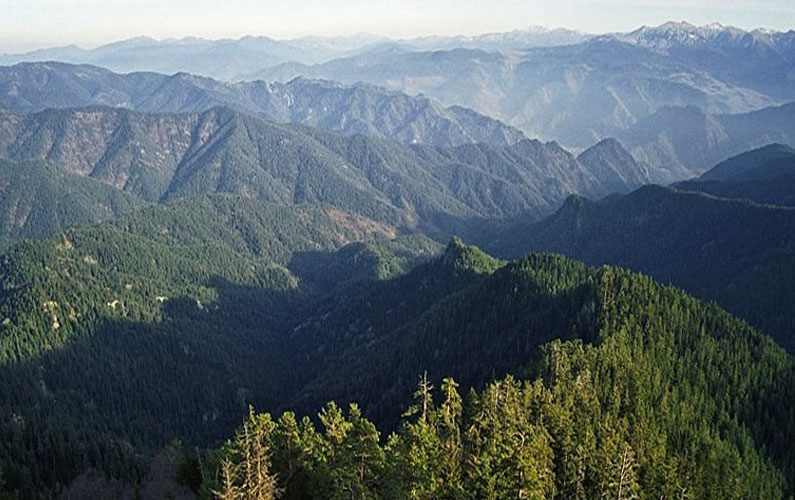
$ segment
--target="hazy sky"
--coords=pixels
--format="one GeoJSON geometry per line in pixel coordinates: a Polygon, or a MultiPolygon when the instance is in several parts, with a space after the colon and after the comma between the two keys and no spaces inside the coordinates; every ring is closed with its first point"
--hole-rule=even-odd
{"type": "Polygon", "coordinates": [[[643,24],[656,25],[668,20],[686,20],[698,24],[717,22],[744,27],[765,27],[783,30],[795,29],[795,0],[424,0],[153,0],[132,1],[110,0],[0,0],[0,54],[41,47],[74,43],[86,47],[139,35],[148,35],[156,38],[198,36],[210,38],[237,37],[247,34],[286,38],[310,34],[335,35],[368,32],[397,37],[407,37],[430,34],[469,34],[517,29],[532,25],[567,27],[593,32],[629,30],[643,24]]]}

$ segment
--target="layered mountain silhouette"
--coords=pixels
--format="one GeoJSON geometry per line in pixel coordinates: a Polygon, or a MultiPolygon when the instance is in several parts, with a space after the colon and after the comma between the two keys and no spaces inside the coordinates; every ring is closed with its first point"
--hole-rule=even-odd
{"type": "Polygon", "coordinates": [[[411,146],[358,135],[349,137],[305,127],[277,124],[226,108],[216,108],[200,113],[172,114],[147,114],[116,108],[92,107],[46,111],[30,114],[0,113],[0,157],[15,161],[47,161],[61,173],[93,179],[145,202],[162,202],[210,193],[231,193],[266,202],[280,204],[325,203],[397,226],[466,234],[481,220],[526,215],[535,218],[555,210],[570,193],[600,197],[616,190],[626,192],[647,181],[646,172],[614,143],[598,145],[580,160],[556,144],[525,139],[510,145],[467,144],[445,148],[417,144],[411,146]]]}
{"type": "MultiPolygon", "coordinates": [[[[635,36],[602,36],[574,45],[534,48],[520,51],[491,52],[475,49],[455,48],[443,51],[414,51],[394,50],[371,52],[314,65],[286,63],[243,77],[287,81],[298,75],[349,82],[364,81],[413,94],[422,93],[436,98],[447,105],[463,105],[499,119],[522,130],[529,135],[558,140],[567,146],[584,147],[606,137],[615,136],[666,106],[693,106],[708,114],[749,112],[795,100],[790,78],[793,68],[788,34],[764,35],[757,33],[743,35],[758,41],[751,48],[729,41],[708,50],[700,46],[681,45],[664,52],[641,41],[635,36]],[[730,64],[736,60],[744,61],[739,65],[730,64]]],[[[722,38],[716,36],[714,43],[719,44],[722,38]]],[[[690,37],[689,31],[679,36],[690,37]]]]}
{"type": "Polygon", "coordinates": [[[512,144],[525,138],[521,132],[498,121],[460,107],[446,108],[428,98],[410,96],[367,85],[346,86],[331,82],[297,79],[286,84],[257,82],[231,84],[183,73],[169,76],[151,73],[118,74],[96,67],[54,63],[32,63],[0,68],[0,106],[10,111],[35,112],[50,108],[77,107],[92,105],[102,105],[126,108],[144,112],[201,112],[217,106],[225,106],[280,122],[301,124],[334,130],[348,135],[364,134],[412,143],[419,143],[449,146],[472,142],[484,142],[500,145],[512,144]]]}
{"type": "Polygon", "coordinates": [[[707,114],[694,107],[665,107],[616,136],[639,162],[654,166],[660,171],[670,171],[669,183],[700,175],[716,164],[752,149],[775,143],[795,146],[795,104],[782,105],[748,113],[732,114],[707,114]]]}
{"type": "Polygon", "coordinates": [[[383,50],[387,47],[405,50],[435,50],[454,47],[468,47],[489,50],[505,50],[576,43],[588,39],[590,35],[567,29],[550,29],[534,25],[526,29],[503,33],[493,33],[475,36],[434,36],[398,40],[366,33],[335,37],[309,36],[287,40],[279,40],[264,36],[245,36],[238,39],[221,39],[215,40],[192,37],[159,40],[148,37],[137,37],[108,44],[92,49],[83,49],[75,45],[42,49],[20,54],[0,55],[0,64],[14,64],[20,62],[34,62],[57,61],[79,64],[92,64],[124,73],[143,71],[170,73],[187,72],[224,80],[228,80],[257,68],[290,61],[310,64],[365,52],[383,50]]]}

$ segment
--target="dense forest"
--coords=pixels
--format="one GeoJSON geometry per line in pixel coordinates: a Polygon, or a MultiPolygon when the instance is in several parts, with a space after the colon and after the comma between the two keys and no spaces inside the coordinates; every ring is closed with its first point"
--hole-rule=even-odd
{"type": "Polygon", "coordinates": [[[690,184],[688,188],[644,187],[628,195],[609,197],[595,202],[576,196],[571,197],[557,213],[539,222],[522,221],[495,229],[486,247],[499,256],[518,257],[530,250],[557,252],[593,265],[611,264],[646,273],[663,283],[670,283],[706,300],[712,300],[756,326],[790,350],[795,350],[795,310],[787,305],[795,302],[795,257],[795,208],[760,204],[749,200],[747,196],[737,199],[721,198],[695,191],[690,184]]]}
{"type": "Polygon", "coordinates": [[[132,480],[142,474],[150,451],[179,436],[196,443],[210,443],[243,415],[247,404],[270,405],[284,397],[278,379],[288,375],[290,366],[280,334],[317,299],[355,281],[385,279],[405,271],[438,251],[438,244],[418,236],[396,236],[389,227],[327,207],[287,208],[263,205],[233,197],[210,197],[137,212],[117,222],[72,229],[52,240],[19,243],[2,258],[0,354],[0,466],[7,487],[27,497],[40,490],[45,497],[89,466],[132,480]]]}
{"type": "MultiPolygon", "coordinates": [[[[551,341],[517,367],[520,378],[510,376],[488,383],[479,390],[424,373],[395,433],[367,419],[367,406],[328,404],[311,420],[288,411],[278,415],[251,413],[234,437],[204,462],[203,494],[219,498],[616,498],[780,499],[792,493],[793,461],[788,447],[795,431],[793,360],[769,340],[715,306],[703,304],[674,289],[660,286],[647,278],[614,268],[588,269],[565,259],[530,256],[494,272],[486,281],[498,281],[506,275],[548,297],[564,294],[578,281],[588,289],[578,300],[591,326],[579,339],[551,341]]],[[[485,303],[520,301],[524,290],[483,298],[485,303]]],[[[456,340],[468,327],[452,318],[446,333],[456,340]]],[[[498,328],[479,330],[482,348],[502,330],[498,328]]],[[[453,365],[431,364],[438,371],[451,370],[453,365]]],[[[548,321],[548,328],[559,336],[566,335],[548,321]]],[[[372,371],[358,371],[358,376],[370,379],[372,371]]]]}
{"type": "Polygon", "coordinates": [[[780,498],[792,493],[793,461],[786,444],[793,439],[795,373],[791,357],[769,340],[722,310],[640,275],[610,267],[594,269],[562,257],[538,254],[505,263],[455,239],[439,257],[427,260],[438,248],[415,237],[390,240],[371,228],[372,243],[345,245],[346,237],[363,236],[353,221],[342,227],[328,222],[328,208],[242,210],[243,217],[201,223],[224,236],[214,245],[191,226],[207,212],[236,213],[237,202],[223,197],[150,209],[114,223],[69,231],[57,239],[19,246],[5,260],[6,311],[14,310],[4,329],[2,466],[5,488],[26,498],[47,497],[65,487],[88,466],[135,483],[146,479],[150,458],[178,437],[184,443],[178,469],[181,482],[201,495],[225,498],[268,498],[268,490],[288,498],[668,498],[780,498]],[[157,257],[162,275],[141,288],[141,273],[154,267],[136,264],[157,257]],[[300,255],[287,250],[324,237],[328,247],[300,255]],[[189,250],[217,251],[222,271],[189,250]],[[47,345],[31,333],[48,328],[47,345]],[[204,284],[193,288],[178,275],[204,284]],[[249,407],[270,411],[270,415],[250,413],[249,407]],[[214,451],[201,451],[233,437],[214,451]],[[118,294],[116,307],[106,298],[118,294]],[[70,296],[76,283],[85,288],[70,296]],[[156,300],[160,292],[175,298],[156,300]],[[310,229],[313,240],[301,240],[310,229]]]}

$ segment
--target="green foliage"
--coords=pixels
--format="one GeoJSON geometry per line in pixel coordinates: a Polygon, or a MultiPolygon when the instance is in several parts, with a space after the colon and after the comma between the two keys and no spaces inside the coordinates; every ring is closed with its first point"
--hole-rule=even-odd
{"type": "Polygon", "coordinates": [[[782,498],[792,491],[793,460],[787,445],[795,432],[792,407],[795,370],[792,358],[744,324],[713,305],[705,305],[673,288],[661,287],[648,278],[612,268],[563,272],[570,261],[530,257],[484,279],[498,282],[501,273],[522,271],[525,277],[536,275],[548,294],[560,293],[570,276],[586,274],[592,284],[580,300],[595,300],[593,332],[578,339],[552,341],[543,347],[529,379],[522,382],[510,376],[472,392],[464,404],[454,381],[445,378],[438,398],[427,375],[421,377],[415,396],[397,433],[379,443],[374,427],[365,423],[355,405],[346,417],[332,402],[317,416],[324,430],[318,432],[308,419],[299,428],[291,412],[278,420],[273,435],[274,467],[288,497],[345,498],[604,498],[627,499],[692,498],[782,498]],[[293,489],[296,477],[302,477],[301,490],[293,489]]]}
{"type": "Polygon", "coordinates": [[[42,161],[18,162],[0,160],[1,196],[0,201],[0,248],[4,249],[14,242],[28,238],[40,239],[49,237],[69,227],[79,224],[93,223],[116,218],[139,207],[143,206],[143,202],[112,187],[92,179],[67,173],[42,161]]]}
{"type": "Polygon", "coordinates": [[[325,207],[279,208],[233,197],[215,196],[139,211],[115,223],[70,229],[54,240],[20,243],[2,258],[0,351],[0,460],[8,487],[29,496],[47,496],[48,489],[67,483],[87,467],[96,467],[115,477],[136,480],[143,475],[148,457],[176,437],[203,446],[228,434],[250,402],[271,407],[295,389],[290,377],[292,355],[279,333],[291,329],[304,310],[346,284],[313,279],[314,262],[307,256],[323,253],[323,260],[347,262],[349,285],[378,278],[384,268],[394,275],[437,250],[438,246],[423,237],[392,237],[391,228],[325,207]],[[346,261],[347,242],[357,241],[357,252],[368,257],[346,261]]]}
{"type": "Polygon", "coordinates": [[[670,283],[706,300],[716,300],[723,307],[749,321],[789,350],[795,349],[792,326],[795,322],[795,310],[789,304],[795,303],[795,292],[792,288],[791,262],[795,243],[795,208],[760,205],[744,200],[731,200],[655,186],[646,186],[629,195],[613,197],[597,203],[573,197],[554,215],[538,223],[521,223],[501,228],[489,246],[496,254],[511,257],[523,255],[528,251],[558,252],[594,265],[617,265],[648,274],[663,283],[670,283]]]}
{"type": "Polygon", "coordinates": [[[27,498],[48,497],[89,466],[132,481],[144,476],[146,458],[177,437],[189,445],[211,445],[231,433],[251,404],[282,416],[254,415],[230,444],[200,461],[206,473],[202,494],[245,495],[246,476],[262,478],[259,494],[303,498],[778,498],[792,491],[793,457],[787,445],[793,438],[795,387],[792,359],[771,341],[721,310],[639,275],[613,268],[594,269],[557,255],[535,254],[507,264],[454,240],[440,257],[403,274],[401,267],[419,261],[436,247],[418,236],[389,240],[390,228],[322,207],[279,208],[230,197],[213,197],[144,210],[113,224],[70,230],[56,240],[18,245],[5,257],[0,311],[10,319],[0,334],[4,356],[0,370],[0,462],[8,488],[27,498]],[[426,373],[406,418],[399,418],[419,372],[426,373]],[[325,248],[323,258],[306,258],[325,248]],[[343,246],[354,239],[369,243],[343,246]]]}

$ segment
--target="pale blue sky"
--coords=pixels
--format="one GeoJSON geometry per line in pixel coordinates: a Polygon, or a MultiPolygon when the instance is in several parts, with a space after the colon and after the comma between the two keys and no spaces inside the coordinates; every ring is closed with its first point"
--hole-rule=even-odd
{"type": "Polygon", "coordinates": [[[715,21],[747,28],[765,27],[783,30],[795,29],[795,0],[455,0],[144,0],[138,1],[102,0],[0,0],[0,53],[73,43],[86,47],[139,35],[148,35],[156,38],[194,36],[213,38],[241,36],[247,34],[285,38],[310,34],[335,35],[369,32],[396,37],[408,37],[430,34],[470,34],[523,28],[529,25],[561,26],[593,32],[624,31],[644,24],[655,25],[668,20],[686,20],[702,25],[715,21]]]}

